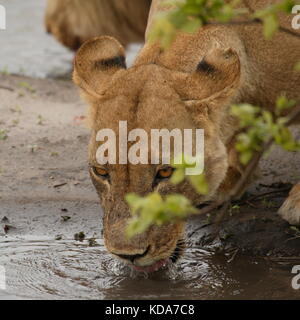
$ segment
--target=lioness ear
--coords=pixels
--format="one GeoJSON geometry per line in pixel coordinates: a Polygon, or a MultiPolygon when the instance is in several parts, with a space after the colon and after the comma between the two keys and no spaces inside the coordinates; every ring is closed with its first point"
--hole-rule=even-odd
{"type": "Polygon", "coordinates": [[[231,48],[224,49],[224,48],[215,47],[208,52],[195,68],[195,71],[191,74],[185,74],[177,75],[175,81],[177,90],[183,100],[203,100],[222,92],[223,97],[227,91],[238,86],[240,77],[240,61],[237,53],[231,48]]]}
{"type": "Polygon", "coordinates": [[[74,65],[73,81],[82,89],[89,94],[97,97],[101,93],[101,89],[105,83],[112,77],[112,75],[121,69],[126,69],[125,56],[125,51],[121,44],[114,38],[106,36],[91,39],[84,43],[78,51],[75,58],[74,65]]]}
{"type": "Polygon", "coordinates": [[[189,97],[185,101],[186,107],[193,117],[195,122],[199,124],[205,118],[209,117],[215,123],[221,124],[223,117],[227,113],[227,108],[233,100],[236,94],[240,81],[241,74],[240,65],[240,61],[237,53],[231,49],[224,49],[216,48],[205,56],[199,63],[195,71],[190,79],[193,79],[194,87],[189,93],[189,97]],[[198,86],[198,90],[196,90],[196,86],[198,86]]]}

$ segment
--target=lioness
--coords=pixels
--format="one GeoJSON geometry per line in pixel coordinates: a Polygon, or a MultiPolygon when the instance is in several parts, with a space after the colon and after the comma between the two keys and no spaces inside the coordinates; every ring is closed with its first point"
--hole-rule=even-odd
{"type": "Polygon", "coordinates": [[[90,0],[86,1],[82,0],[47,0],[47,5],[45,17],[45,25],[48,32],[53,34],[57,40],[72,50],[76,50],[87,40],[95,36],[108,35],[116,37],[124,46],[132,42],[143,42],[145,30],[147,23],[147,18],[152,0],[90,0]]]}
{"type": "MultiPolygon", "coordinates": [[[[256,24],[244,25],[207,25],[194,34],[179,34],[170,48],[163,52],[157,44],[152,44],[147,41],[137,58],[133,67],[126,69],[124,48],[113,38],[104,36],[87,41],[78,51],[75,61],[74,80],[91,106],[92,131],[89,150],[90,174],[104,209],[104,237],[107,248],[111,253],[139,270],[150,272],[158,269],[170,260],[176,261],[180,253],[179,247],[184,234],[184,221],[161,226],[153,226],[145,233],[128,240],[123,233],[131,214],[123,198],[127,193],[134,192],[143,195],[156,190],[163,195],[180,192],[197,204],[226,197],[233,186],[241,176],[243,168],[239,164],[234,145],[235,136],[239,128],[236,120],[229,112],[229,105],[233,103],[248,102],[268,109],[272,108],[278,95],[283,92],[290,98],[300,101],[300,75],[294,71],[294,66],[300,59],[300,40],[280,31],[270,42],[263,38],[261,25],[256,24]],[[96,159],[96,152],[101,143],[96,141],[97,133],[100,129],[109,128],[118,134],[119,121],[128,121],[128,129],[141,128],[148,132],[152,129],[190,129],[203,128],[205,133],[205,173],[209,186],[209,193],[205,196],[197,194],[187,181],[175,186],[168,181],[174,171],[170,166],[147,164],[120,164],[100,166],[96,159]]],[[[300,183],[293,190],[280,211],[281,215],[292,224],[300,224],[300,183]]],[[[266,0],[260,1],[252,0],[247,2],[253,10],[271,3],[266,0]]],[[[159,9],[159,0],[155,0],[152,5],[148,26],[152,24],[153,18],[159,9]]],[[[287,28],[291,28],[291,16],[286,16],[281,19],[281,24],[287,28]]]]}

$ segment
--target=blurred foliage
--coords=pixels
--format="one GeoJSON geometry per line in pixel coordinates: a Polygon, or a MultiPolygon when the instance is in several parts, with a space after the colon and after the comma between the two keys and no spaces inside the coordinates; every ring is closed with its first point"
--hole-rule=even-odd
{"type": "MultiPolygon", "coordinates": [[[[186,175],[186,170],[190,168],[195,168],[196,162],[191,159],[189,159],[184,155],[180,155],[180,159],[175,159],[172,164],[173,168],[177,169],[173,173],[171,180],[172,184],[177,184],[182,183],[187,177],[187,179],[194,188],[199,194],[204,194],[204,195],[208,193],[208,185],[206,181],[204,173],[197,175],[186,175]]],[[[198,155],[199,157],[202,155],[198,155]]]]}
{"type": "Polygon", "coordinates": [[[201,27],[209,23],[209,21],[218,21],[224,23],[228,22],[243,13],[248,12],[244,9],[237,9],[236,6],[239,2],[239,0],[234,0],[229,3],[226,3],[222,0],[189,0],[183,1],[173,0],[168,0],[162,3],[162,7],[171,7],[174,9],[162,12],[157,15],[154,26],[151,31],[149,41],[155,41],[159,40],[162,47],[165,48],[169,47],[176,35],[178,31],[192,33],[196,31],[201,27]]]}
{"type": "Polygon", "coordinates": [[[7,132],[8,134],[7,130],[1,129],[0,130],[0,140],[6,140],[8,137],[7,132]]]}
{"type": "Polygon", "coordinates": [[[277,99],[275,114],[274,114],[269,111],[247,104],[233,105],[231,108],[231,113],[239,119],[241,128],[245,130],[237,136],[236,148],[240,154],[240,160],[242,164],[247,165],[252,158],[255,152],[260,151],[264,143],[273,138],[275,143],[288,151],[300,151],[300,143],[295,140],[289,128],[286,126],[287,118],[281,115],[285,110],[295,106],[295,101],[289,100],[284,96],[282,96],[277,99]]]}
{"type": "Polygon", "coordinates": [[[160,226],[165,223],[185,218],[189,215],[197,212],[197,210],[193,207],[188,199],[182,195],[176,194],[166,196],[164,200],[159,193],[155,192],[143,197],[141,197],[135,194],[129,194],[126,196],[126,200],[130,207],[133,217],[131,220],[127,229],[127,236],[130,237],[145,232],[150,226],[155,224],[160,226]]]}
{"type": "Polygon", "coordinates": [[[221,0],[165,0],[160,7],[169,9],[158,14],[156,18],[149,37],[149,41],[154,42],[158,40],[163,48],[168,48],[175,38],[178,31],[192,33],[196,31],[202,26],[213,23],[227,24],[231,24],[235,22],[243,23],[252,22],[262,22],[264,35],[269,40],[279,28],[279,22],[278,15],[283,12],[290,13],[294,5],[300,2],[296,0],[284,0],[275,4],[270,5],[263,9],[252,12],[246,5],[246,1],[236,0],[229,1],[221,0]]]}
{"type": "Polygon", "coordinates": [[[273,4],[261,10],[256,11],[252,16],[257,19],[261,20],[263,23],[264,28],[263,29],[265,38],[267,39],[271,39],[275,32],[278,31],[279,27],[279,22],[278,15],[283,12],[289,14],[292,12],[292,8],[297,4],[295,3],[299,3],[298,1],[288,0],[284,0],[284,1],[273,4]]]}

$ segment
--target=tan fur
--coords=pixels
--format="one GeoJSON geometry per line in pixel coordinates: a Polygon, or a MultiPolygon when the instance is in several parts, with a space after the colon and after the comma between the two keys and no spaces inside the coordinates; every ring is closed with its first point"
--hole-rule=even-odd
{"type": "Polygon", "coordinates": [[[280,209],[279,212],[283,219],[287,220],[290,224],[295,225],[300,225],[300,181],[291,191],[288,198],[286,200],[280,209]]]}
{"type": "MultiPolygon", "coordinates": [[[[221,26],[213,25],[204,27],[195,34],[179,34],[171,48],[163,53],[157,44],[146,43],[132,68],[126,69],[120,66],[108,67],[100,63],[107,59],[122,55],[124,51],[117,41],[109,37],[96,38],[86,43],[78,52],[75,63],[74,80],[91,106],[92,132],[89,155],[91,165],[97,167],[96,151],[100,144],[96,140],[97,131],[104,128],[110,128],[117,132],[119,120],[128,120],[128,129],[141,128],[148,132],[152,129],[167,128],[192,129],[201,128],[205,129],[205,172],[209,187],[209,195],[199,196],[187,182],[175,186],[166,180],[157,185],[153,185],[154,178],[161,165],[110,165],[106,167],[110,175],[110,181],[104,180],[91,172],[91,176],[99,195],[105,212],[104,219],[104,233],[106,245],[110,252],[118,254],[141,254],[150,248],[147,256],[134,260],[135,264],[144,266],[170,256],[176,247],[177,241],[183,237],[183,223],[177,223],[160,227],[152,227],[147,233],[128,241],[123,234],[130,215],[128,208],[124,201],[125,194],[132,192],[144,195],[152,191],[157,191],[164,195],[171,193],[182,193],[197,204],[209,200],[224,199],[242,174],[243,168],[239,163],[234,146],[234,139],[238,129],[237,121],[229,114],[228,108],[231,103],[250,102],[272,110],[276,97],[283,91],[289,97],[300,101],[300,77],[292,68],[299,59],[299,40],[283,33],[277,34],[271,42],[263,39],[261,26],[221,26]],[[213,67],[212,71],[196,70],[200,60],[213,67]]],[[[280,22],[289,28],[291,19],[289,17],[280,22]]],[[[263,6],[270,1],[258,1],[263,6]]],[[[247,1],[255,7],[256,1],[247,1]]],[[[157,8],[158,0],[153,5],[157,8]]]]}
{"type": "Polygon", "coordinates": [[[58,0],[48,0],[45,22],[47,30],[51,33],[63,44],[73,50],[77,50],[85,41],[95,36],[108,35],[114,36],[124,45],[134,42],[143,42],[144,36],[151,0],[58,0]]]}

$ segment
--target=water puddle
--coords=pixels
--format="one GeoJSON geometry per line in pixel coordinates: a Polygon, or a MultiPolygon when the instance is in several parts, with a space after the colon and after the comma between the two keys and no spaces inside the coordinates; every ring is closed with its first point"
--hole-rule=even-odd
{"type": "Polygon", "coordinates": [[[97,239],[98,247],[89,247],[87,242],[82,243],[71,240],[59,241],[39,240],[22,241],[14,240],[1,242],[0,247],[1,252],[0,263],[6,270],[6,291],[0,291],[0,298],[29,299],[237,299],[241,298],[260,299],[295,299],[299,298],[299,292],[291,288],[291,278],[290,269],[275,267],[263,260],[238,257],[228,264],[228,258],[223,254],[215,254],[196,248],[187,248],[183,258],[176,264],[152,275],[138,274],[111,257],[106,251],[102,239],[97,239]]]}

